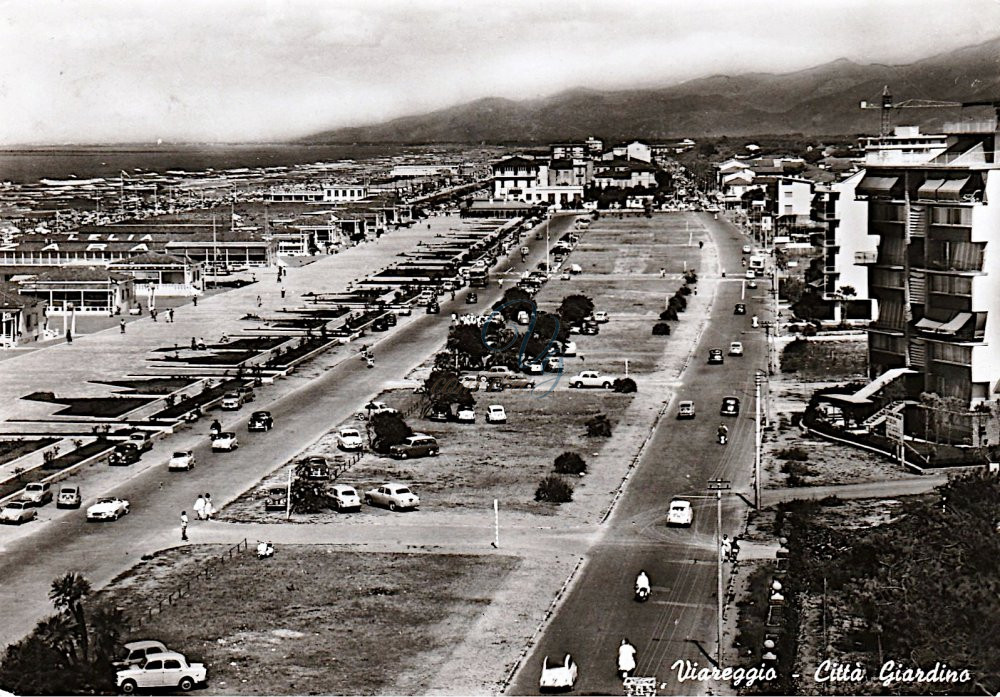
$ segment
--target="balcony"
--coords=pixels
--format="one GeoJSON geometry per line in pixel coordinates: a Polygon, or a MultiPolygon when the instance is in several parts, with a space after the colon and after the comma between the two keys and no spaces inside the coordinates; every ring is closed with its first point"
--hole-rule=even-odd
{"type": "Polygon", "coordinates": [[[862,252],[854,252],[854,264],[859,265],[877,264],[877,252],[862,251],[862,252]]]}
{"type": "Polygon", "coordinates": [[[823,243],[823,247],[829,249],[831,248],[835,249],[840,247],[840,245],[835,238],[832,240],[828,239],[824,239],[823,243]]]}
{"type": "Polygon", "coordinates": [[[835,266],[829,265],[825,265],[823,271],[824,275],[830,276],[839,275],[839,272],[835,266]]]}

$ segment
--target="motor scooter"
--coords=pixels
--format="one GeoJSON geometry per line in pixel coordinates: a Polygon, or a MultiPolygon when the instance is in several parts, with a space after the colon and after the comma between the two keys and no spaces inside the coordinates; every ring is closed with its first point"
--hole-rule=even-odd
{"type": "Polygon", "coordinates": [[[752,328],[758,328],[759,326],[759,321],[757,316],[752,316],[751,321],[752,328]]]}
{"type": "Polygon", "coordinates": [[[373,357],[370,357],[366,358],[366,364],[369,369],[373,368],[375,364],[374,359],[373,357]]]}
{"type": "Polygon", "coordinates": [[[634,599],[638,602],[645,602],[649,599],[650,595],[650,589],[645,586],[636,586],[634,593],[634,599]]]}
{"type": "Polygon", "coordinates": [[[722,445],[726,445],[728,438],[727,434],[723,433],[719,433],[717,437],[718,439],[718,443],[722,445]]]}
{"type": "Polygon", "coordinates": [[[210,431],[210,436],[214,438],[216,436],[220,434],[222,429],[221,423],[217,420],[211,424],[210,431]]]}

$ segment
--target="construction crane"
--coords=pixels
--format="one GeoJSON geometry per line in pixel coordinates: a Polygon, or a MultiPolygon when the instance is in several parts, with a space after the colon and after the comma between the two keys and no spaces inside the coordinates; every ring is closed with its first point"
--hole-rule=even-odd
{"type": "Polygon", "coordinates": [[[999,121],[1000,119],[1000,100],[981,100],[961,102],[957,101],[928,100],[924,99],[909,99],[895,104],[889,89],[886,85],[882,93],[880,103],[873,103],[866,101],[860,101],[860,109],[881,109],[880,136],[884,137],[889,135],[892,127],[891,120],[892,109],[921,108],[957,108],[987,106],[994,108],[999,121]]]}

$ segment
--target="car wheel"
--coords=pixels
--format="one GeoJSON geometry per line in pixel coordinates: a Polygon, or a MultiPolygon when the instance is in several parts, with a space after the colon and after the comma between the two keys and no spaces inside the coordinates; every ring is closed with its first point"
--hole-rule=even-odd
{"type": "Polygon", "coordinates": [[[137,686],[135,681],[131,680],[125,680],[121,686],[122,693],[127,694],[134,694],[136,690],[137,686]]]}
{"type": "Polygon", "coordinates": [[[436,449],[434,449],[428,452],[432,456],[437,456],[439,451],[436,449]]]}
{"type": "Polygon", "coordinates": [[[612,387],[611,383],[607,382],[604,382],[603,384],[603,388],[605,389],[609,389],[612,387]]]}
{"type": "Polygon", "coordinates": [[[366,495],[364,500],[366,505],[370,506],[374,505],[373,504],[371,497],[366,495]]]}
{"type": "Polygon", "coordinates": [[[569,385],[570,388],[578,388],[582,385],[579,383],[575,383],[571,382],[569,385]]]}
{"type": "Polygon", "coordinates": [[[397,509],[395,502],[390,502],[388,505],[389,510],[395,512],[397,509]]]}
{"type": "Polygon", "coordinates": [[[406,459],[409,457],[408,456],[407,452],[403,451],[405,452],[401,452],[399,456],[401,460],[402,459],[406,459]]]}
{"type": "Polygon", "coordinates": [[[194,686],[194,682],[191,677],[184,676],[178,684],[178,688],[182,691],[186,692],[191,690],[194,686]]]}

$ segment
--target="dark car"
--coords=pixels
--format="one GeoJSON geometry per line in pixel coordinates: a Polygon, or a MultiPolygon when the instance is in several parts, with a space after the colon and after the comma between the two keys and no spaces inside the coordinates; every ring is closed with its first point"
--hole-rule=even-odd
{"type": "Polygon", "coordinates": [[[379,318],[372,323],[371,328],[373,332],[384,332],[388,330],[388,321],[384,318],[379,318]]]}
{"type": "Polygon", "coordinates": [[[737,303],[734,308],[734,315],[746,315],[747,311],[746,310],[746,305],[742,303],[737,303]]]}
{"type": "Polygon", "coordinates": [[[432,456],[436,456],[440,450],[436,440],[431,436],[424,434],[416,433],[406,438],[402,443],[391,446],[390,451],[390,455],[395,458],[401,459],[405,459],[413,457],[432,456]]]}
{"type": "Polygon", "coordinates": [[[305,471],[304,478],[308,480],[318,481],[329,480],[331,476],[330,468],[326,459],[321,456],[309,456],[302,461],[301,464],[305,471]]]}
{"type": "Polygon", "coordinates": [[[139,461],[141,454],[139,446],[132,442],[124,442],[118,444],[112,452],[109,458],[109,464],[113,466],[127,466],[139,461]]]}
{"type": "Polygon", "coordinates": [[[594,321],[587,320],[582,324],[581,328],[580,333],[584,335],[596,335],[600,332],[599,324],[594,321]]]}
{"type": "Polygon", "coordinates": [[[280,487],[272,487],[267,491],[264,504],[265,510],[272,511],[282,511],[286,510],[287,502],[287,489],[284,485],[280,487]]]}
{"type": "Polygon", "coordinates": [[[723,353],[721,349],[712,349],[709,351],[708,362],[710,364],[720,364],[724,363],[724,357],[723,353]]]}
{"type": "Polygon", "coordinates": [[[436,404],[431,406],[426,417],[431,421],[448,422],[453,420],[453,415],[450,405],[446,404],[436,404]]]}
{"type": "Polygon", "coordinates": [[[397,326],[397,318],[395,313],[389,313],[383,318],[388,326],[397,326]]]}
{"type": "Polygon", "coordinates": [[[440,305],[436,302],[432,302],[427,305],[426,310],[426,314],[440,314],[440,305]]]}
{"type": "Polygon", "coordinates": [[[273,418],[269,411],[256,411],[251,416],[248,423],[248,431],[270,431],[273,427],[273,418]]]}
{"type": "Polygon", "coordinates": [[[732,396],[728,396],[723,398],[720,410],[720,415],[725,416],[731,416],[735,417],[739,415],[740,407],[740,400],[737,398],[732,396]]]}
{"type": "Polygon", "coordinates": [[[478,297],[477,293],[473,292],[469,292],[466,296],[465,303],[468,304],[476,304],[478,301],[478,297]]]}

